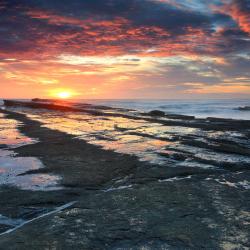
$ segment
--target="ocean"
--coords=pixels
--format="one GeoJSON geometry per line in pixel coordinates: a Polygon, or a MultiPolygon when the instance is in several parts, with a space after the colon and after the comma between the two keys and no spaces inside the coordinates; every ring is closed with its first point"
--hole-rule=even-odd
{"type": "Polygon", "coordinates": [[[157,109],[163,111],[167,113],[189,115],[193,115],[199,118],[213,117],[239,119],[250,120],[250,111],[241,111],[237,110],[238,107],[245,106],[250,106],[250,99],[227,99],[193,100],[131,100],[126,99],[118,100],[109,100],[111,99],[104,100],[100,100],[88,99],[86,100],[81,100],[79,101],[93,104],[104,105],[112,107],[116,107],[132,109],[143,111],[149,111],[157,109]]]}
{"type": "MultiPolygon", "coordinates": [[[[221,118],[228,118],[237,119],[250,120],[250,111],[241,111],[237,110],[237,108],[246,106],[250,106],[250,99],[227,99],[191,100],[184,100],[178,99],[164,100],[142,99],[81,99],[76,102],[88,103],[98,105],[105,105],[105,106],[122,108],[133,109],[141,111],[161,110],[169,114],[175,114],[192,115],[198,118],[214,117],[221,118]]],[[[3,103],[0,99],[0,107],[3,103]]]]}

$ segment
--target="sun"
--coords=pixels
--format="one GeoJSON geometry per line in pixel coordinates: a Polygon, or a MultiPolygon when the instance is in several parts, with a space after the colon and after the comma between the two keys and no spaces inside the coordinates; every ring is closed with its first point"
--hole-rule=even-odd
{"type": "Polygon", "coordinates": [[[50,89],[49,88],[48,93],[47,95],[52,98],[56,98],[64,100],[68,99],[72,99],[77,96],[79,95],[79,93],[72,89],[66,88],[57,88],[55,89],[50,89]]]}
{"type": "Polygon", "coordinates": [[[57,97],[58,97],[62,99],[67,99],[71,97],[72,97],[72,93],[68,91],[62,91],[57,93],[57,97]]]}

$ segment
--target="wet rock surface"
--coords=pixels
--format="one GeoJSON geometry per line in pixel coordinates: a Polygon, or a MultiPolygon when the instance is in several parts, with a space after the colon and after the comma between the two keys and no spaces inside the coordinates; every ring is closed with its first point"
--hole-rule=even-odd
{"type": "Polygon", "coordinates": [[[164,116],[165,114],[165,112],[158,110],[153,110],[148,113],[148,114],[152,116],[164,116]]]}
{"type": "MultiPolygon", "coordinates": [[[[20,121],[23,125],[19,128],[22,133],[30,137],[40,139],[36,144],[19,147],[13,150],[21,157],[38,157],[46,167],[30,171],[25,174],[50,173],[62,176],[60,184],[64,189],[44,192],[24,190],[6,186],[0,188],[0,213],[5,224],[0,222],[0,233],[6,230],[18,219],[27,220],[38,217],[72,201],[76,201],[72,206],[29,223],[11,233],[0,236],[0,249],[146,249],[249,249],[250,200],[249,181],[250,146],[249,141],[249,122],[232,121],[212,119],[178,120],[179,127],[168,127],[165,132],[165,120],[160,121],[153,128],[145,124],[146,119],[131,118],[136,124],[124,126],[120,119],[117,126],[112,126],[112,133],[119,132],[111,138],[108,129],[101,133],[96,129],[92,139],[92,144],[82,135],[71,134],[59,126],[54,131],[48,121],[46,127],[36,120],[28,118],[23,114],[3,110],[8,117],[20,121]],[[120,140],[126,144],[113,144],[120,140]],[[112,151],[119,146],[120,152],[112,151]],[[102,144],[103,138],[108,144],[102,144]],[[95,141],[98,135],[100,140],[95,141]],[[134,143],[134,147],[128,148],[134,143]]],[[[87,120],[81,120],[80,124],[85,124],[84,130],[87,130],[87,120]]],[[[106,115],[105,123],[110,122],[110,116],[106,115]]],[[[55,115],[51,119],[56,124],[55,115]]]]}

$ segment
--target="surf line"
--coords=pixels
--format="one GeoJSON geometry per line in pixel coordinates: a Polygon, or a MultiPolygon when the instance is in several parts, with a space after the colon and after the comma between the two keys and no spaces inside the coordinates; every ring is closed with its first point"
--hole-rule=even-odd
{"type": "Polygon", "coordinates": [[[57,207],[56,209],[49,212],[41,215],[30,220],[26,221],[25,221],[19,225],[4,232],[0,234],[0,236],[11,233],[24,226],[25,225],[35,221],[39,219],[43,218],[52,214],[54,214],[63,210],[70,207],[76,203],[77,203],[77,201],[73,201],[71,202],[70,202],[61,206],[57,207]]]}

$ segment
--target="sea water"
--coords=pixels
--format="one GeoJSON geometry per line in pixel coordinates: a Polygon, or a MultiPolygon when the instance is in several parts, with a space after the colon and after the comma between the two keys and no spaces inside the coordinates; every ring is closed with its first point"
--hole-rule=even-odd
{"type": "Polygon", "coordinates": [[[243,106],[250,106],[250,99],[227,99],[193,100],[131,100],[126,99],[118,100],[112,100],[108,99],[104,100],[96,99],[87,99],[85,100],[80,100],[81,102],[99,105],[103,105],[113,107],[132,109],[143,111],[149,111],[157,109],[163,111],[167,113],[174,114],[193,115],[199,118],[213,117],[222,118],[242,119],[246,120],[250,120],[250,111],[241,111],[236,109],[243,106]]]}
{"type": "MultiPolygon", "coordinates": [[[[250,120],[250,111],[242,111],[238,110],[239,107],[250,106],[250,99],[210,99],[184,100],[178,99],[164,100],[160,99],[156,100],[150,99],[79,99],[81,100],[76,100],[77,102],[86,103],[97,105],[102,105],[111,107],[120,108],[132,109],[141,111],[146,112],[153,110],[160,110],[165,112],[169,114],[175,114],[190,115],[194,116],[198,118],[204,118],[211,117],[224,118],[239,119],[250,120]]],[[[0,108],[3,104],[3,102],[0,98],[0,108]]],[[[28,101],[27,99],[24,100],[28,101]]]]}

